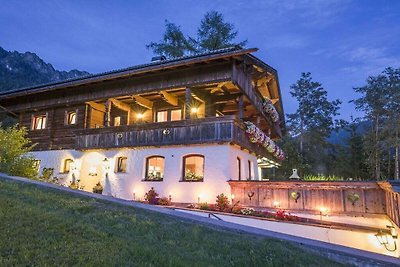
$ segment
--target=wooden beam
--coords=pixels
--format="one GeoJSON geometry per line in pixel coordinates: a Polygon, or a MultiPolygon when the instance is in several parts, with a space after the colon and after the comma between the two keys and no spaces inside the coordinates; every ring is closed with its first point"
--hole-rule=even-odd
{"type": "Polygon", "coordinates": [[[244,104],[243,95],[239,96],[239,118],[242,119],[243,119],[244,115],[244,104]]]}
{"type": "Polygon", "coordinates": [[[200,88],[194,89],[196,88],[191,88],[191,92],[193,97],[197,100],[204,103],[209,99],[210,95],[208,92],[203,89],[198,89],[200,88]]]}
{"type": "Polygon", "coordinates": [[[91,101],[90,102],[86,102],[86,104],[87,104],[92,108],[96,110],[101,112],[105,112],[105,106],[101,104],[91,101]]]}
{"type": "Polygon", "coordinates": [[[113,103],[111,104],[113,104],[118,108],[125,111],[130,112],[131,110],[131,106],[128,104],[116,99],[113,98],[109,100],[113,103]]]}
{"type": "Polygon", "coordinates": [[[153,102],[141,96],[137,95],[134,95],[130,97],[132,97],[132,98],[136,103],[137,104],[148,109],[152,109],[153,107],[153,102]]]}
{"type": "Polygon", "coordinates": [[[177,98],[169,93],[165,91],[160,91],[160,94],[165,101],[174,106],[178,106],[178,98],[177,98]]]}
{"type": "Polygon", "coordinates": [[[243,95],[242,93],[233,93],[235,94],[225,95],[217,96],[213,97],[213,101],[216,103],[226,102],[232,100],[234,100],[239,97],[243,95]]]}
{"type": "Polygon", "coordinates": [[[185,93],[185,119],[188,120],[191,118],[191,107],[192,99],[191,88],[186,88],[185,93]]]}

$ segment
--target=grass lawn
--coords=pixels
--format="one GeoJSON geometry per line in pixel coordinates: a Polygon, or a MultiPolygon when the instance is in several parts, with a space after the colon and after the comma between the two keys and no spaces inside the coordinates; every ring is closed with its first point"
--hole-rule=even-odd
{"type": "Polygon", "coordinates": [[[64,192],[6,180],[0,179],[0,266],[179,266],[340,266],[336,263],[285,242],[243,234],[229,232],[198,225],[148,211],[126,207],[84,197],[78,197],[64,192]]]}

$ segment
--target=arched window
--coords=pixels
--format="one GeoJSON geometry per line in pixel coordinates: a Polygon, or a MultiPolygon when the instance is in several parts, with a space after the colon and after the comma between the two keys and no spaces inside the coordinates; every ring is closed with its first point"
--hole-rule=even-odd
{"type": "Polygon", "coordinates": [[[145,180],[150,181],[162,181],[164,176],[165,159],[161,156],[151,156],[146,159],[146,163],[145,180]]]}
{"type": "Polygon", "coordinates": [[[191,181],[189,182],[196,181],[203,181],[204,177],[204,156],[202,155],[188,155],[184,157],[183,158],[183,181],[191,181]]]}
{"type": "Polygon", "coordinates": [[[64,173],[68,173],[69,172],[71,168],[71,164],[73,163],[73,160],[69,158],[68,158],[64,160],[62,172],[64,173]]]}

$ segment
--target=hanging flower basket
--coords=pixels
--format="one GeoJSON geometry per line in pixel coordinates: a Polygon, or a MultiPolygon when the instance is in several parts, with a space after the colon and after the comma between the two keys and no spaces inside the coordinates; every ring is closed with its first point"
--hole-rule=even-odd
{"type": "Polygon", "coordinates": [[[246,133],[250,141],[251,142],[259,145],[266,149],[267,151],[280,160],[284,160],[285,156],[283,150],[277,146],[273,140],[251,122],[247,121],[244,122],[244,123],[246,127],[246,133]]]}
{"type": "Polygon", "coordinates": [[[273,122],[278,122],[279,120],[279,114],[276,109],[274,105],[270,99],[266,98],[265,97],[262,105],[264,110],[271,118],[273,122]]]}

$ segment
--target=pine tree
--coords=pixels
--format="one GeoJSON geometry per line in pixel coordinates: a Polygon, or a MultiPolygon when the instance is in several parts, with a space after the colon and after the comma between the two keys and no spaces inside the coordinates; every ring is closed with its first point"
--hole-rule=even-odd
{"type": "Polygon", "coordinates": [[[326,166],[324,162],[328,161],[327,149],[329,146],[328,137],[334,128],[342,122],[334,120],[335,116],[339,115],[338,110],[341,103],[339,100],[329,101],[327,97],[327,91],[323,88],[321,83],[313,81],[310,72],[302,73],[300,78],[296,83],[291,86],[291,95],[298,101],[298,107],[295,113],[288,115],[288,126],[293,136],[298,140],[300,153],[304,164],[312,165],[312,172],[321,173],[326,172],[326,166]]]}
{"type": "Polygon", "coordinates": [[[237,36],[238,32],[234,29],[234,25],[230,23],[224,21],[224,18],[222,14],[215,11],[207,12],[201,22],[197,32],[197,40],[191,39],[198,52],[205,52],[228,47],[237,46],[243,47],[247,42],[247,40],[238,43],[234,41],[237,36]]]}
{"type": "Polygon", "coordinates": [[[180,27],[171,22],[165,21],[166,29],[164,33],[163,38],[160,42],[152,42],[145,47],[152,50],[156,55],[163,55],[169,58],[175,58],[190,54],[191,53],[207,52],[213,50],[225,48],[233,46],[239,46],[241,47],[245,45],[247,41],[235,42],[234,41],[238,33],[234,28],[233,24],[225,22],[222,14],[215,11],[206,13],[198,28],[196,37],[185,36],[181,30],[180,27]]]}
{"type": "Polygon", "coordinates": [[[155,54],[161,56],[163,55],[169,58],[175,58],[183,56],[189,52],[194,51],[194,48],[185,36],[181,30],[179,26],[166,20],[165,21],[165,25],[166,29],[164,33],[162,41],[158,42],[160,43],[152,42],[145,46],[149,49],[152,49],[155,54]]]}

